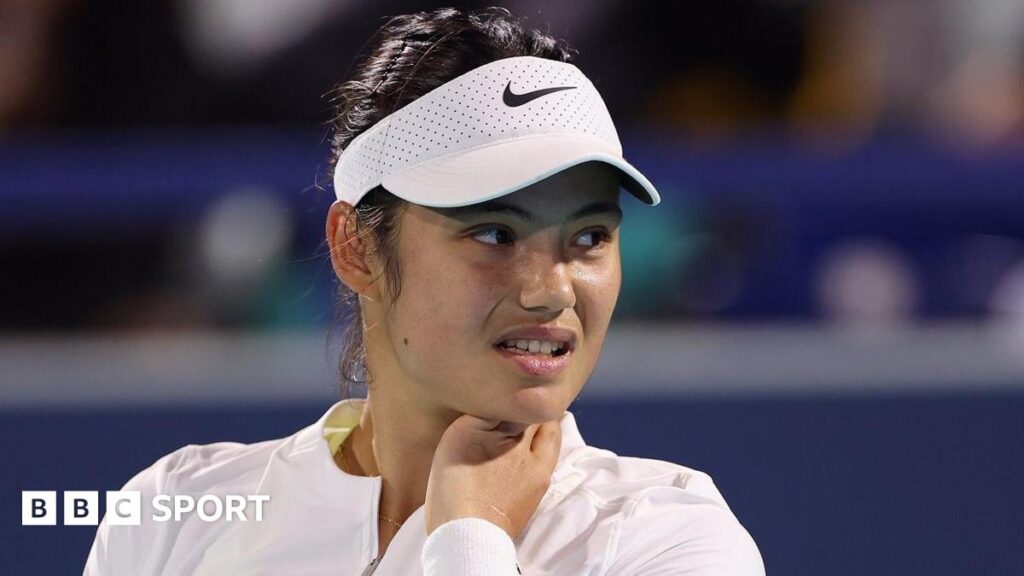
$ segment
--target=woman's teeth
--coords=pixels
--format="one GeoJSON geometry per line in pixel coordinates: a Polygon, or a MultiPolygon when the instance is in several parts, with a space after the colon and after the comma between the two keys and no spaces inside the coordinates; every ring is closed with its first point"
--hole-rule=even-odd
{"type": "Polygon", "coordinates": [[[563,342],[557,342],[538,340],[509,340],[501,343],[501,346],[507,348],[516,348],[523,351],[527,351],[533,353],[549,354],[561,351],[567,344],[563,342]]]}

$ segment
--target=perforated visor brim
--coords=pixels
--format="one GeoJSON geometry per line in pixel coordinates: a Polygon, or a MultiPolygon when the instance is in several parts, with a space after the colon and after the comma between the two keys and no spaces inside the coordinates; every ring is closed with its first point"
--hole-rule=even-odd
{"type": "Polygon", "coordinates": [[[617,168],[621,175],[621,186],[646,204],[653,206],[660,203],[660,197],[653,185],[643,174],[613,151],[608,149],[595,139],[569,135],[540,135],[505,141],[489,146],[420,164],[386,177],[381,184],[388,191],[415,204],[433,207],[456,207],[479,203],[503,196],[542,180],[566,169],[590,161],[604,162],[617,168]]]}

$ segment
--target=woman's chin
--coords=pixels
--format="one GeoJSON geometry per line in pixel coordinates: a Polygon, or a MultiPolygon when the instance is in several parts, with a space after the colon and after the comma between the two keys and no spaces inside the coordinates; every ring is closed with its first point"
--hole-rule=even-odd
{"type": "Polygon", "coordinates": [[[532,387],[514,391],[511,401],[503,412],[516,415],[515,421],[533,423],[539,423],[559,419],[572,401],[567,402],[557,387],[532,387]]]}

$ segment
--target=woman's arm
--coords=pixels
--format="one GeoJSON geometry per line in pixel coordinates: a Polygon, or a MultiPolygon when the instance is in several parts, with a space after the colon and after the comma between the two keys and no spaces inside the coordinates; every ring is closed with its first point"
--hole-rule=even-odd
{"type": "Polygon", "coordinates": [[[758,547],[750,535],[724,503],[670,487],[662,487],[639,494],[621,525],[616,555],[605,574],[609,576],[765,576],[765,569],[758,547]]]}
{"type": "Polygon", "coordinates": [[[83,571],[83,576],[138,576],[153,572],[154,552],[163,544],[160,537],[162,532],[146,519],[153,512],[149,504],[155,494],[171,494],[174,490],[172,483],[173,473],[191,447],[186,446],[162,457],[130,479],[120,490],[139,492],[143,519],[139,525],[108,525],[109,514],[105,514],[99,525],[83,571]]]}
{"type": "MultiPolygon", "coordinates": [[[[659,501],[660,509],[649,514],[647,506],[638,504],[620,526],[618,552],[603,574],[610,576],[765,576],[764,564],[755,542],[731,512],[712,503],[659,501]]],[[[521,574],[513,541],[503,529],[489,521],[477,518],[461,518],[440,526],[427,538],[422,551],[423,576],[517,576],[521,574]]],[[[658,498],[643,498],[652,505],[658,498]]]]}
{"type": "Polygon", "coordinates": [[[486,520],[479,518],[461,518],[446,523],[434,530],[428,537],[423,547],[422,557],[423,576],[517,576],[522,573],[519,567],[514,543],[504,529],[486,520]]]}

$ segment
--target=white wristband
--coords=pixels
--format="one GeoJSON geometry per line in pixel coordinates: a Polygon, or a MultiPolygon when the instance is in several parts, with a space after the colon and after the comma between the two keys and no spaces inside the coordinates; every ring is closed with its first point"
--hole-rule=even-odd
{"type": "Polygon", "coordinates": [[[421,558],[424,576],[517,576],[521,573],[518,564],[515,546],[511,538],[501,527],[481,518],[468,517],[449,521],[435,529],[428,537],[424,544],[421,558]]]}

